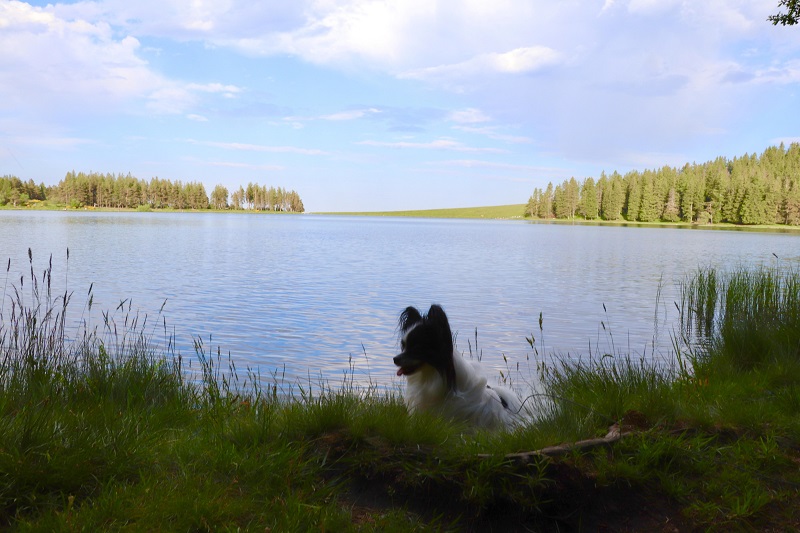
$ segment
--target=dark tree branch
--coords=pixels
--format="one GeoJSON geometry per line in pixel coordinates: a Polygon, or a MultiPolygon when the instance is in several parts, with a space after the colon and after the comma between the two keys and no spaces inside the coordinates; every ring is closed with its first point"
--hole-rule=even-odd
{"type": "Polygon", "coordinates": [[[794,25],[800,22],[800,0],[780,0],[779,7],[784,6],[787,8],[787,12],[779,12],[778,14],[768,17],[768,21],[772,22],[774,26],[779,24],[784,25],[794,25]]]}

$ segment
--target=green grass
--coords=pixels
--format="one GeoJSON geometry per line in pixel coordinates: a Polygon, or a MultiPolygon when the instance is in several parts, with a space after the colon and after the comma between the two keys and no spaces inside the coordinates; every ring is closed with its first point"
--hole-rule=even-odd
{"type": "Polygon", "coordinates": [[[681,529],[740,530],[792,530],[800,524],[800,303],[798,273],[762,270],[727,273],[701,271],[684,282],[682,338],[676,339],[674,360],[654,364],[632,354],[592,354],[580,360],[541,355],[538,362],[543,391],[531,398],[541,413],[534,424],[511,433],[474,432],[457,423],[423,414],[408,417],[399,392],[384,392],[350,383],[335,389],[324,383],[301,384],[293,398],[280,398],[276,389],[250,373],[237,373],[232,362],[197,339],[194,372],[172,348],[173,342],[162,318],[139,317],[128,300],[103,315],[102,324],[76,331],[65,320],[73,295],[51,293],[49,272],[18,287],[6,281],[0,326],[0,528],[20,531],[81,530],[388,530],[528,527],[533,530],[654,530],[668,522],[681,529]],[[604,435],[613,422],[630,434],[612,446],[553,458],[532,456],[522,460],[506,455],[604,435]],[[700,347],[681,341],[696,334],[707,340],[700,347]]]}
{"type": "Polygon", "coordinates": [[[646,227],[666,227],[717,230],[767,232],[795,233],[800,232],[800,227],[776,224],[772,225],[741,225],[725,223],[721,224],[702,224],[683,222],[640,222],[621,220],[616,221],[590,220],[577,217],[573,219],[538,219],[524,216],[526,204],[513,204],[509,205],[459,208],[452,208],[417,210],[390,211],[342,212],[318,212],[312,214],[329,215],[392,217],[436,218],[493,219],[523,219],[533,223],[571,225],[646,227]]]}
{"type": "Polygon", "coordinates": [[[422,218],[449,218],[492,219],[521,219],[524,215],[525,204],[515,204],[511,205],[477,207],[419,210],[394,211],[376,212],[345,212],[317,213],[318,214],[361,216],[415,217],[422,218]]]}

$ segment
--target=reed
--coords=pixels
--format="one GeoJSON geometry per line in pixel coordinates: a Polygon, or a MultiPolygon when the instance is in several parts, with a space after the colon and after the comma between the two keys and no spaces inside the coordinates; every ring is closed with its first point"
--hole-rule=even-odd
{"type": "Polygon", "coordinates": [[[689,311],[681,315],[682,331],[688,333],[694,323],[697,338],[705,341],[703,356],[694,360],[696,372],[708,373],[730,367],[740,370],[746,370],[766,365],[770,366],[789,364],[798,359],[798,343],[800,339],[800,275],[797,271],[763,267],[755,270],[740,269],[725,273],[701,271],[688,283],[684,285],[681,308],[689,311]]]}
{"type": "MultiPolygon", "coordinates": [[[[607,349],[581,356],[547,354],[541,315],[538,332],[528,338],[538,378],[533,380],[530,357],[521,365],[507,362],[500,379],[525,393],[538,414],[533,423],[512,433],[486,433],[426,414],[407,416],[400,391],[359,384],[354,360],[342,383],[333,385],[322,378],[287,384],[279,371],[265,379],[251,370],[239,371],[230,355],[211,348],[211,340],[196,338],[192,366],[176,349],[162,310],[153,318],[139,314],[127,299],[91,327],[92,287],[75,329],[70,323],[73,293],[53,294],[51,266],[36,277],[31,256],[30,278],[5,283],[0,314],[0,527],[21,530],[395,530],[479,527],[579,528],[588,524],[637,525],[646,530],[659,524],[646,519],[656,508],[673,521],[693,529],[785,529],[798,522],[800,474],[795,467],[800,431],[796,414],[800,408],[800,277],[795,271],[702,271],[684,281],[681,299],[682,318],[671,357],[618,352],[610,330],[607,349]],[[604,434],[615,423],[631,433],[613,447],[550,459],[530,453],[524,461],[511,455],[604,434]],[[611,504],[629,509],[625,522],[598,513],[611,504]]],[[[477,333],[468,346],[472,356],[481,357],[477,333]]]]}

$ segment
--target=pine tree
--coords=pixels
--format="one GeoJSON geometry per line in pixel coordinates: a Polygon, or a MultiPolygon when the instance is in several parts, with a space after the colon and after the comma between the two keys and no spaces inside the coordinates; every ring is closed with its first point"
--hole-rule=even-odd
{"type": "Polygon", "coordinates": [[[637,220],[644,222],[653,222],[658,221],[663,208],[663,204],[659,196],[656,186],[656,174],[648,170],[643,173],[641,181],[641,200],[639,212],[637,220]]]}
{"type": "Polygon", "coordinates": [[[623,207],[625,202],[625,188],[622,177],[615,171],[607,181],[604,188],[601,207],[603,220],[618,220],[622,218],[623,207]]]}
{"type": "Polygon", "coordinates": [[[565,183],[565,201],[566,201],[569,213],[569,218],[574,218],[577,211],[580,199],[580,186],[573,176],[565,183]]]}
{"type": "Polygon", "coordinates": [[[580,204],[579,213],[585,217],[583,218],[593,220],[598,218],[599,213],[597,188],[593,179],[590,177],[584,180],[580,192],[580,204]]]}
{"type": "Polygon", "coordinates": [[[526,206],[524,214],[525,217],[538,217],[539,209],[542,199],[542,192],[539,188],[535,188],[526,206]]]}
{"type": "Polygon", "coordinates": [[[549,219],[555,217],[554,206],[554,189],[551,181],[549,182],[547,187],[543,194],[539,209],[538,217],[544,219],[549,219]]]}
{"type": "Polygon", "coordinates": [[[211,197],[211,204],[214,209],[227,209],[228,205],[228,199],[229,193],[227,188],[220,184],[216,185],[212,192],[211,197]]]}
{"type": "Polygon", "coordinates": [[[626,191],[625,214],[626,221],[634,221],[638,218],[642,195],[639,172],[631,171],[625,175],[626,191]]]}

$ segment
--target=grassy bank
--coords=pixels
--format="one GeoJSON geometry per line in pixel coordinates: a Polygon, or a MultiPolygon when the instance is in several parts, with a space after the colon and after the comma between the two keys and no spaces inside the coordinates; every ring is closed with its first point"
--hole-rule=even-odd
{"type": "Polygon", "coordinates": [[[423,415],[408,417],[399,397],[352,385],[336,389],[310,382],[289,401],[250,375],[236,378],[225,358],[209,352],[198,340],[193,369],[174,351],[162,317],[148,320],[123,305],[104,314],[102,324],[76,331],[65,320],[72,295],[50,293],[47,274],[18,286],[5,284],[0,346],[0,527],[17,530],[384,530],[435,529],[558,530],[792,530],[800,524],[800,275],[761,271],[729,274],[703,270],[685,281],[682,299],[683,336],[699,335],[707,341],[692,350],[677,338],[675,358],[652,365],[628,354],[596,354],[580,363],[537,355],[545,395],[532,397],[542,414],[535,424],[510,434],[473,433],[455,423],[423,415]],[[625,436],[614,443],[556,454],[518,454],[546,447],[605,435],[614,423],[625,436]]]}
{"type": "Polygon", "coordinates": [[[785,233],[800,233],[800,227],[776,224],[772,225],[740,225],[727,223],[721,224],[702,224],[686,222],[633,222],[624,220],[612,221],[598,220],[587,220],[582,218],[566,219],[541,219],[524,217],[525,204],[511,204],[513,205],[420,210],[360,212],[323,212],[311,214],[358,216],[389,217],[486,219],[520,219],[539,224],[606,226],[629,227],[664,227],[692,229],[746,231],[780,232],[785,233]]]}
{"type": "Polygon", "coordinates": [[[395,211],[353,212],[317,213],[318,214],[385,217],[383,216],[396,217],[437,218],[506,219],[519,219],[523,218],[525,204],[514,204],[512,205],[492,206],[461,208],[395,211]]]}

